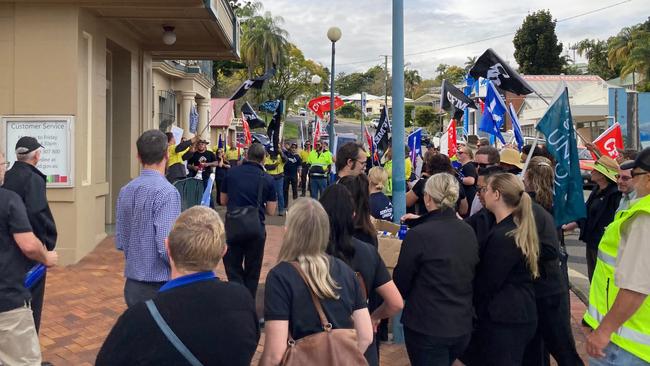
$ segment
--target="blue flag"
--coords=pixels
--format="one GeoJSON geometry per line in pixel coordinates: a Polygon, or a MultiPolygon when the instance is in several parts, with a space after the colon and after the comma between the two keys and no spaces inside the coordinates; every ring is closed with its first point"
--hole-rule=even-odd
{"type": "Polygon", "coordinates": [[[547,142],[546,147],[553,156],[556,162],[555,188],[554,199],[554,217],[557,227],[586,217],[586,208],[583,193],[583,184],[580,170],[576,134],[574,128],[569,102],[568,92],[565,86],[562,93],[553,102],[535,128],[544,135],[547,142]]]}
{"type": "Polygon", "coordinates": [[[223,135],[219,134],[218,139],[218,143],[217,148],[220,149],[224,148],[224,142],[222,138],[222,136],[223,135]]]}
{"type": "Polygon", "coordinates": [[[500,128],[505,121],[506,108],[505,104],[491,81],[488,81],[487,86],[487,92],[485,100],[485,109],[480,123],[479,130],[486,132],[498,138],[504,144],[506,143],[500,131],[500,128]]]}
{"type": "Polygon", "coordinates": [[[210,207],[211,195],[212,190],[214,183],[214,173],[212,173],[209,178],[208,183],[205,190],[204,191],[201,200],[201,206],[203,206],[210,207]]]}
{"type": "Polygon", "coordinates": [[[521,151],[523,147],[524,143],[523,135],[522,133],[520,124],[518,120],[517,115],[512,104],[513,103],[509,103],[509,108],[512,124],[514,135],[518,146],[518,150],[521,151]]]}
{"type": "Polygon", "coordinates": [[[192,133],[196,134],[198,127],[199,119],[199,115],[197,109],[195,105],[192,105],[190,112],[189,121],[189,131],[192,133]]]}
{"type": "Polygon", "coordinates": [[[422,127],[415,130],[415,131],[408,135],[408,146],[410,150],[410,157],[414,167],[415,165],[416,157],[421,154],[422,131],[422,127]]]}

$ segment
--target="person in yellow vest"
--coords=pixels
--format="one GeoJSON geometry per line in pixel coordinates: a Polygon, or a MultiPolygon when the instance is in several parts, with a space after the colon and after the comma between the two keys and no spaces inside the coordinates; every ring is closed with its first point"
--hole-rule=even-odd
{"type": "Polygon", "coordinates": [[[310,196],[314,199],[318,199],[327,186],[329,172],[332,164],[333,163],[331,154],[328,155],[329,151],[324,151],[321,142],[316,142],[316,148],[311,151],[308,157],[309,170],[310,190],[310,196]]]}
{"type": "Polygon", "coordinates": [[[286,161],[286,157],[281,148],[279,152],[271,151],[267,153],[264,162],[264,166],[268,174],[273,178],[274,186],[278,199],[278,216],[284,216],[286,209],[284,194],[284,164],[286,161]]]}
{"type": "Polygon", "coordinates": [[[241,157],[241,153],[235,142],[232,139],[229,144],[225,147],[225,157],[228,162],[231,166],[236,166],[238,163],[241,157]]]}
{"type": "Polygon", "coordinates": [[[617,213],[613,222],[608,225],[599,245],[597,262],[591,283],[589,305],[584,319],[594,330],[587,338],[587,351],[590,357],[590,365],[594,366],[609,365],[620,366],[650,365],[650,281],[650,247],[648,239],[650,235],[650,148],[645,148],[634,161],[620,166],[622,170],[632,169],[631,173],[637,196],[628,209],[617,213]]]}
{"type": "MultiPolygon", "coordinates": [[[[388,148],[384,155],[386,161],[383,168],[388,174],[388,179],[384,188],[384,192],[387,197],[392,197],[392,148],[388,148]]],[[[407,182],[411,175],[412,171],[412,163],[409,156],[408,151],[408,147],[406,147],[405,160],[405,179],[407,182]]]]}
{"type": "Polygon", "coordinates": [[[194,138],[186,140],[176,145],[176,140],[172,132],[167,132],[166,134],[168,142],[168,157],[166,177],[171,184],[179,180],[183,179],[188,175],[183,161],[187,160],[188,156],[184,156],[190,149],[192,145],[198,141],[198,135],[193,137],[194,138]]]}
{"type": "Polygon", "coordinates": [[[300,181],[299,183],[301,191],[301,196],[304,197],[306,196],[307,180],[309,168],[308,158],[310,153],[312,149],[311,141],[305,141],[303,148],[299,152],[299,158],[300,156],[302,167],[301,165],[300,181]]]}

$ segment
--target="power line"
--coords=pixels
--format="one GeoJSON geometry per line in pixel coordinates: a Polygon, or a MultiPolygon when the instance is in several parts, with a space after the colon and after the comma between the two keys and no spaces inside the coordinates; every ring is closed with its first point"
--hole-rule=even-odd
{"type": "MultiPolygon", "coordinates": [[[[406,54],[403,56],[413,56],[436,52],[470,45],[501,38],[514,35],[517,33],[515,32],[511,32],[503,34],[492,36],[473,41],[466,42],[423,51],[406,54]]],[[[560,23],[596,13],[605,10],[627,3],[632,2],[632,0],[624,0],[619,2],[578,14],[557,20],[557,23],[560,23]]],[[[338,64],[342,66],[345,65],[360,64],[378,60],[378,58],[338,64]]]]}

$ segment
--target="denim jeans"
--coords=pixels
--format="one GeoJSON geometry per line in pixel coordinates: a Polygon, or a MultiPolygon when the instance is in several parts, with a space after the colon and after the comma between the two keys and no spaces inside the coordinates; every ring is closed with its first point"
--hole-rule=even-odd
{"type": "Polygon", "coordinates": [[[284,178],[285,177],[282,176],[278,177],[273,177],[273,181],[278,200],[278,213],[280,214],[284,213],[286,207],[285,206],[284,193],[283,195],[284,189],[284,178]]]}
{"type": "Polygon", "coordinates": [[[310,192],[311,198],[318,200],[321,195],[326,188],[327,186],[327,178],[323,177],[310,177],[310,192]]]}
{"type": "Polygon", "coordinates": [[[412,366],[427,366],[431,365],[442,366],[449,366],[461,355],[468,345],[470,341],[471,334],[467,334],[459,337],[444,338],[427,335],[411,330],[405,327],[404,329],[407,352],[412,366]]]}
{"type": "Polygon", "coordinates": [[[646,366],[650,364],[616,345],[611,342],[604,348],[605,357],[596,359],[596,358],[589,357],[589,366],[646,366]]]}

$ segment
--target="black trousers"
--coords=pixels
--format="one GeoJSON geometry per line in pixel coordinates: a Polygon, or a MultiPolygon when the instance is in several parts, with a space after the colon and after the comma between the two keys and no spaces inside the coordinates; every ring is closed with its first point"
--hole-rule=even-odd
{"type": "Polygon", "coordinates": [[[479,320],[478,327],[472,335],[472,343],[475,348],[467,351],[465,356],[469,356],[468,362],[463,361],[466,365],[499,366],[519,366],[524,365],[523,358],[526,347],[533,337],[536,331],[536,322],[517,324],[498,323],[487,319],[479,320]]]}
{"type": "Polygon", "coordinates": [[[216,193],[216,197],[214,207],[218,206],[216,205],[221,205],[220,195],[223,182],[226,179],[222,178],[217,178],[215,179],[216,193]]]}
{"type": "Polygon", "coordinates": [[[47,273],[45,272],[41,280],[32,287],[31,291],[31,308],[33,313],[33,317],[35,325],[36,331],[38,333],[40,329],[42,311],[44,300],[45,286],[47,273]]]}
{"type": "Polygon", "coordinates": [[[242,284],[250,291],[251,295],[255,298],[259,281],[263,259],[266,235],[265,232],[261,240],[242,243],[237,243],[229,244],[227,252],[223,259],[224,264],[228,280],[242,284]]]}
{"type": "Polygon", "coordinates": [[[289,189],[290,184],[292,188],[292,197],[295,201],[298,197],[298,186],[297,184],[298,178],[297,174],[291,175],[289,175],[285,174],[284,179],[284,185],[283,187],[284,189],[285,207],[288,207],[288,203],[289,195],[288,196],[289,189]]]}
{"type": "Polygon", "coordinates": [[[459,337],[449,337],[451,338],[436,337],[420,333],[404,327],[405,344],[411,365],[416,366],[450,366],[461,355],[468,345],[470,341],[471,334],[464,335],[459,337]]]}
{"type": "Polygon", "coordinates": [[[572,332],[570,320],[570,312],[569,305],[566,294],[563,292],[559,294],[537,299],[538,327],[535,335],[532,341],[527,346],[523,364],[533,366],[550,364],[548,354],[552,355],[559,366],[574,366],[578,365],[582,366],[583,362],[578,354],[572,332]]]}
{"type": "Polygon", "coordinates": [[[303,197],[306,196],[308,175],[309,165],[305,164],[302,165],[301,174],[301,180],[300,184],[301,194],[303,197]]]}
{"type": "Polygon", "coordinates": [[[595,249],[588,246],[587,245],[586,252],[586,261],[587,263],[588,275],[590,283],[591,283],[596,264],[598,252],[598,250],[596,247],[595,249]]]}

